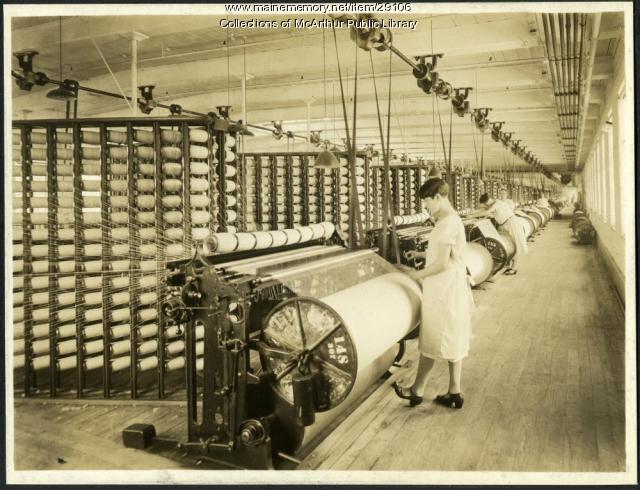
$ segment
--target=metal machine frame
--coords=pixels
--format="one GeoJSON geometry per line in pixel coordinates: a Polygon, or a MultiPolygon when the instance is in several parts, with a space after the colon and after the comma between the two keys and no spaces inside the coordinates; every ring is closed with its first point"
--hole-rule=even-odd
{"type": "MultiPolygon", "coordinates": [[[[268,382],[273,373],[254,370],[250,363],[250,351],[258,351],[262,355],[271,349],[260,340],[264,320],[275,305],[297,296],[276,280],[266,280],[250,274],[238,274],[222,278],[222,270],[218,266],[224,262],[261,256],[323,243],[345,245],[338,231],[327,241],[317,240],[300,245],[291,245],[260,251],[241,252],[214,256],[196,255],[193,259],[176,261],[169,264],[168,286],[179,292],[163,303],[163,313],[180,324],[185,323],[186,350],[188,435],[185,442],[158,438],[152,425],[134,424],[123,430],[123,442],[126,447],[144,449],[151,445],[158,447],[177,447],[195,455],[198,461],[207,461],[227,467],[253,469],[272,469],[275,455],[285,460],[298,462],[286,452],[294,452],[297,447],[291,446],[291,424],[285,426],[279,422],[284,419],[295,419],[295,427],[302,431],[309,422],[301,419],[305,415],[281,403],[266,390],[272,390],[268,382]],[[196,329],[203,326],[204,330],[201,387],[197,370],[199,359],[196,344],[196,329]]],[[[293,367],[306,363],[318,345],[294,354],[293,367]]]]}

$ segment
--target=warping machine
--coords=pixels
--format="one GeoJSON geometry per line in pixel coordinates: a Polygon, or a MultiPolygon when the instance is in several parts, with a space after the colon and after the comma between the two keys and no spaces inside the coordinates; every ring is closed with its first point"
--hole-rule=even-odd
{"type": "Polygon", "coordinates": [[[398,344],[419,322],[420,290],[416,282],[370,250],[347,249],[333,224],[324,223],[276,231],[214,234],[204,242],[203,250],[191,260],[181,260],[169,264],[168,282],[171,291],[163,305],[164,314],[186,332],[188,420],[187,440],[180,443],[156,439],[153,426],[136,424],[123,430],[123,440],[127,447],[143,448],[150,444],[175,444],[203,460],[240,468],[271,468],[274,455],[291,460],[357,399],[391,366],[398,351],[398,344]]]}
{"type": "Polygon", "coordinates": [[[515,244],[507,232],[499,232],[493,224],[491,220],[486,218],[480,219],[462,219],[467,237],[467,241],[470,247],[481,246],[489,252],[492,260],[492,269],[490,275],[494,275],[505,267],[509,262],[515,253],[515,244]]]}
{"type": "MultiPolygon", "coordinates": [[[[346,153],[337,153],[339,168],[317,168],[314,153],[296,152],[264,153],[241,153],[242,141],[225,118],[225,107],[205,118],[169,117],[13,121],[13,221],[12,225],[14,353],[13,360],[15,385],[26,396],[36,395],[89,397],[155,396],[161,399],[184,385],[185,352],[178,330],[166,327],[159,304],[165,292],[166,262],[191,256],[193,248],[214,232],[273,231],[327,221],[343,229],[348,244],[355,230],[348,230],[350,203],[357,201],[364,228],[373,233],[382,226],[383,169],[365,152],[357,152],[353,187],[346,153]]],[[[418,190],[427,177],[426,165],[393,165],[390,179],[392,210],[396,216],[421,213],[418,190]]],[[[422,225],[414,222],[415,232],[402,231],[409,240],[425,235],[422,225]]],[[[474,196],[475,181],[467,180],[464,193],[474,196]]]]}

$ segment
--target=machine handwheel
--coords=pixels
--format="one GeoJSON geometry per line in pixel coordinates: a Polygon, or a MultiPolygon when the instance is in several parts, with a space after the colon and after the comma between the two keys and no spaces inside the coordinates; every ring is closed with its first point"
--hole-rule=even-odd
{"type": "Polygon", "coordinates": [[[295,297],[284,301],[275,307],[265,320],[262,331],[260,355],[262,367],[273,375],[272,381],[273,389],[293,405],[293,375],[297,372],[309,372],[314,378],[314,388],[317,398],[323,400],[321,411],[329,410],[340,404],[349,394],[355,382],[357,370],[357,356],[353,342],[339,315],[327,305],[313,298],[303,297],[295,297]]]}
{"type": "Polygon", "coordinates": [[[498,240],[488,237],[484,237],[483,244],[490,253],[493,260],[493,264],[492,275],[494,275],[506,266],[508,259],[506,250],[502,244],[498,240]]]}

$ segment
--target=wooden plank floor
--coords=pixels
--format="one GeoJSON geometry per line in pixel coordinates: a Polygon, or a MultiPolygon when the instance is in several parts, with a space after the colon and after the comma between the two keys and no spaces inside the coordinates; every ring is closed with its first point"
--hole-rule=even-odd
{"type": "MultiPolygon", "coordinates": [[[[411,410],[395,396],[389,386],[393,380],[411,380],[415,367],[416,345],[410,345],[405,362],[317,446],[302,454],[302,469],[367,470],[604,471],[624,471],[624,316],[595,248],[573,245],[567,220],[552,221],[530,247],[530,254],[520,263],[518,276],[500,276],[483,291],[475,291],[476,304],[472,350],[463,370],[464,409],[456,411],[438,407],[429,401],[411,410]]],[[[15,400],[15,462],[17,470],[64,469],[165,469],[189,467],[192,462],[181,460],[177,453],[152,454],[122,447],[121,430],[133,422],[154,423],[159,436],[183,439],[186,432],[185,403],[144,401],[140,402],[15,400]]],[[[425,395],[429,400],[447,388],[447,364],[437,363],[425,395]]]]}
{"type": "MultiPolygon", "coordinates": [[[[415,372],[415,362],[409,362],[390,379],[306,457],[301,469],[348,470],[443,470],[526,471],[624,471],[625,458],[624,369],[624,315],[595,247],[574,245],[567,220],[552,220],[530,246],[530,254],[522,259],[517,276],[500,276],[483,291],[475,291],[476,307],[471,352],[463,367],[464,408],[458,411],[442,408],[429,401],[411,409],[393,394],[390,385],[394,378],[410,382],[415,372]]],[[[447,390],[448,366],[442,362],[435,365],[425,395],[428,400],[447,390]]]]}

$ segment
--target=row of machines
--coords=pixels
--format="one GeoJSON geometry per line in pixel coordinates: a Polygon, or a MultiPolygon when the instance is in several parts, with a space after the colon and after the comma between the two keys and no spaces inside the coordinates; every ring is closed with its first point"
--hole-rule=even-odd
{"type": "MultiPolygon", "coordinates": [[[[479,285],[503,269],[509,263],[515,252],[515,245],[508,233],[499,231],[494,220],[486,218],[467,218],[461,213],[468,243],[467,252],[467,266],[475,284],[479,285]]],[[[421,260],[409,260],[406,253],[411,250],[425,251],[428,246],[428,239],[433,226],[427,213],[423,211],[422,213],[394,217],[398,247],[389,246],[388,260],[420,269],[423,264],[421,260]]],[[[557,212],[553,207],[540,205],[529,205],[517,208],[514,212],[519,223],[522,227],[526,238],[531,239],[557,212]]],[[[368,232],[368,243],[370,247],[376,247],[381,243],[383,228],[376,228],[368,232]]],[[[387,233],[390,238],[391,233],[387,229],[387,233]]]]}
{"type": "MultiPolygon", "coordinates": [[[[420,319],[421,292],[418,284],[376,253],[376,248],[346,249],[344,236],[332,223],[326,222],[291,229],[238,233],[219,233],[209,236],[193,258],[169,263],[168,294],[162,306],[164,315],[176,327],[185,330],[187,389],[187,434],[183,441],[165,439],[151,424],[133,424],[123,430],[124,446],[139,449],[177,447],[200,462],[206,461],[220,467],[265,469],[296,460],[398,360],[404,351],[403,341],[415,335],[420,319]]],[[[477,285],[483,282],[499,269],[487,243],[504,248],[507,258],[513,253],[513,244],[486,219],[467,223],[470,233],[467,267],[477,285]]],[[[402,263],[407,263],[406,250],[426,249],[431,228],[426,212],[395,217],[402,263]]],[[[523,224],[532,234],[553,216],[545,209],[530,207],[523,211],[523,224]]]]}
{"type": "MultiPolygon", "coordinates": [[[[344,231],[346,244],[351,244],[355,231],[348,229],[350,203],[356,202],[365,231],[382,227],[383,167],[364,152],[358,153],[353,177],[345,154],[338,153],[339,168],[319,168],[314,165],[314,154],[301,152],[263,153],[241,153],[239,139],[222,114],[201,120],[187,117],[13,121],[12,201],[13,359],[15,387],[26,396],[147,397],[165,398],[184,387],[185,350],[181,331],[167,326],[159,304],[166,293],[166,262],[188,258],[210,233],[273,231],[329,221],[344,231]]],[[[417,191],[428,176],[427,166],[407,165],[391,167],[390,186],[393,213],[404,216],[421,213],[417,191]]],[[[477,199],[477,179],[456,176],[456,202],[465,209],[477,199]]]]}
{"type": "Polygon", "coordinates": [[[572,229],[573,235],[579,244],[593,244],[596,238],[596,231],[591,222],[586,212],[578,207],[573,212],[570,225],[572,229]]]}

